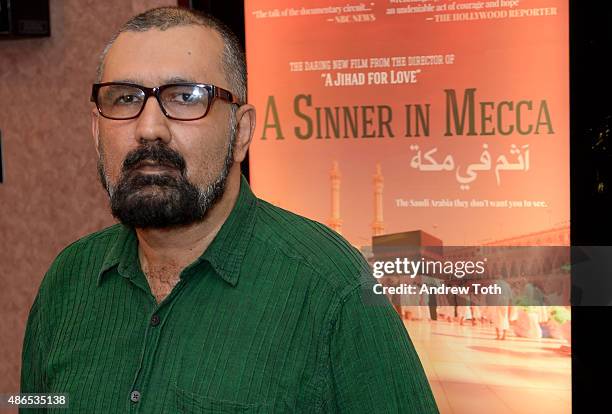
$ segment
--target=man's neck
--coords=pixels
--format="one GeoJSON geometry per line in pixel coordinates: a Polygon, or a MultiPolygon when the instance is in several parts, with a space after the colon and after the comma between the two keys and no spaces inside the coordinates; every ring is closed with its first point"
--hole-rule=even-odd
{"type": "Polygon", "coordinates": [[[137,228],[136,232],[138,240],[138,251],[142,269],[147,274],[156,272],[148,270],[163,269],[174,269],[178,271],[177,276],[180,271],[196,260],[208,247],[229,215],[236,202],[240,187],[241,178],[239,168],[232,168],[227,180],[227,185],[222,196],[207,213],[203,221],[186,226],[164,229],[145,229],[137,228]]]}

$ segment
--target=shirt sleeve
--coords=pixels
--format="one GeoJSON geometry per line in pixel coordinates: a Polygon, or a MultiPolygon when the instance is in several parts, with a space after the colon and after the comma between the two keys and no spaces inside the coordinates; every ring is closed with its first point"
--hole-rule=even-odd
{"type": "MultiPolygon", "coordinates": [[[[20,393],[46,393],[43,366],[43,361],[44,351],[41,345],[42,341],[42,335],[40,317],[41,316],[39,295],[38,294],[31,308],[27,322],[22,350],[22,360],[20,386],[20,393]]],[[[47,411],[43,408],[20,408],[19,413],[43,413],[47,411]]]]}
{"type": "Polygon", "coordinates": [[[382,298],[375,304],[368,303],[362,296],[362,289],[356,288],[346,296],[340,309],[332,331],[330,354],[337,411],[343,413],[365,413],[382,412],[386,413],[419,414],[439,413],[430,387],[417,353],[401,320],[386,298],[382,298]]]}

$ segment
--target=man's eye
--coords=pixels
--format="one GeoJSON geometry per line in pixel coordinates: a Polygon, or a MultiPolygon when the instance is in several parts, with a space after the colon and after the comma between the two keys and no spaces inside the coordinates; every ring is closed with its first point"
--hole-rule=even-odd
{"type": "Polygon", "coordinates": [[[126,94],[118,96],[114,101],[114,105],[126,105],[133,104],[139,102],[139,97],[135,95],[131,94],[126,94]]]}
{"type": "Polygon", "coordinates": [[[191,104],[198,103],[200,99],[200,95],[199,95],[192,93],[176,93],[178,94],[174,94],[171,98],[171,103],[187,104],[191,104]]]}
{"type": "Polygon", "coordinates": [[[182,102],[192,102],[197,100],[197,99],[196,95],[192,94],[184,93],[180,95],[180,98],[182,102]]]}
{"type": "Polygon", "coordinates": [[[181,105],[197,105],[202,103],[205,98],[205,94],[198,88],[186,87],[182,87],[171,90],[167,90],[164,95],[163,99],[170,104],[181,105]]]}

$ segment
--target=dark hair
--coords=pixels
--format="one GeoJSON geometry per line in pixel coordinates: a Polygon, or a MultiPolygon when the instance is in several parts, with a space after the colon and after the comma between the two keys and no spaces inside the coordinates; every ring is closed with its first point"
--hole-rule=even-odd
{"type": "Polygon", "coordinates": [[[173,27],[192,25],[198,25],[215,30],[221,37],[224,43],[222,55],[222,62],[226,70],[225,76],[231,87],[233,93],[241,103],[246,102],[246,68],[245,55],[240,42],[236,35],[222,22],[210,15],[197,11],[176,7],[161,7],[149,10],[130,19],[117,31],[108,43],[101,54],[97,70],[97,82],[100,82],[103,74],[105,57],[118,36],[124,32],[141,32],[153,29],[166,30],[173,27]]]}

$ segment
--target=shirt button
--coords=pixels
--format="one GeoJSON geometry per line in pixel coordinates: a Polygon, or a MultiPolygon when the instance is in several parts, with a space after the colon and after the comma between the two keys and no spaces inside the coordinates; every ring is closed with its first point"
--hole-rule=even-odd
{"type": "Polygon", "coordinates": [[[130,395],[130,400],[135,403],[139,402],[141,396],[139,391],[133,390],[130,395]]]}
{"type": "Polygon", "coordinates": [[[160,317],[156,314],[151,317],[151,321],[150,322],[152,326],[156,326],[159,325],[160,321],[160,317]]]}

